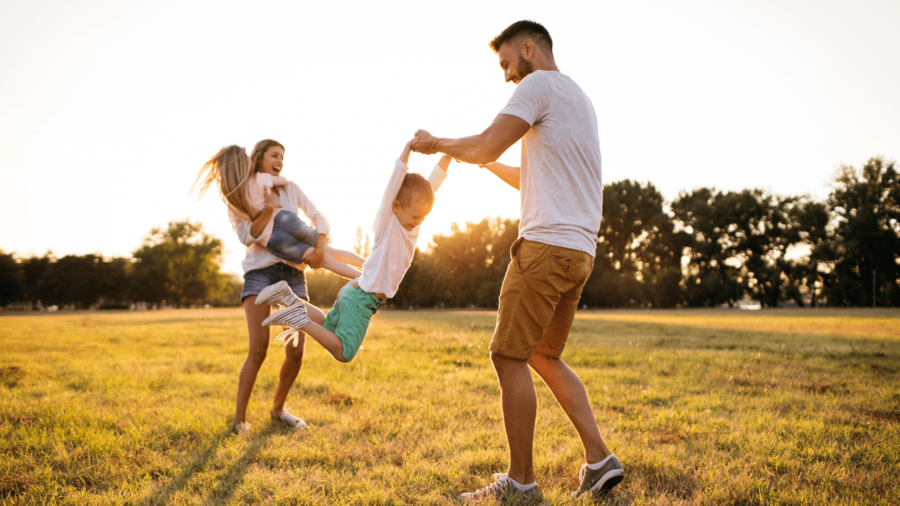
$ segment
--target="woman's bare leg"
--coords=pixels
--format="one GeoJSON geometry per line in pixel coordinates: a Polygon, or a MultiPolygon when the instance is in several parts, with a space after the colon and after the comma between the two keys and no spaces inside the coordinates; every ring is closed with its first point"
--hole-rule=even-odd
{"type": "MultiPolygon", "coordinates": [[[[343,262],[337,260],[330,254],[327,251],[324,255],[324,260],[323,267],[326,269],[349,279],[356,279],[361,275],[361,271],[343,262]]],[[[308,248],[301,258],[305,261],[314,252],[315,248],[308,248]]]]}
{"type": "Polygon", "coordinates": [[[326,252],[332,255],[337,260],[362,269],[362,267],[366,259],[363,257],[353,252],[345,250],[338,249],[331,246],[326,246],[326,252]]]}
{"type": "Polygon", "coordinates": [[[273,401],[272,413],[277,414],[283,411],[286,398],[300,371],[305,349],[305,335],[301,330],[299,333],[297,346],[289,346],[285,347],[285,358],[279,373],[279,380],[277,384],[273,401]]]}
{"type": "Polygon", "coordinates": [[[262,326],[262,322],[270,313],[270,306],[266,305],[259,306],[255,305],[256,295],[244,299],[244,308],[248,327],[249,339],[249,350],[240,372],[235,413],[233,423],[238,423],[246,421],[246,410],[259,371],[266,357],[269,344],[269,329],[262,326]]]}

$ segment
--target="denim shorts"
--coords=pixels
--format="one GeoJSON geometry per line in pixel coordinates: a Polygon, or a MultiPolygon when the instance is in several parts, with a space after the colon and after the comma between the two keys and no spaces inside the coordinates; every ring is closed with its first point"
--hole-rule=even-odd
{"type": "Polygon", "coordinates": [[[282,280],[286,281],[295,295],[305,300],[309,300],[304,272],[281,262],[279,262],[267,267],[250,271],[244,274],[244,283],[241,296],[242,304],[246,297],[259,294],[263,288],[276,283],[282,280]]]}

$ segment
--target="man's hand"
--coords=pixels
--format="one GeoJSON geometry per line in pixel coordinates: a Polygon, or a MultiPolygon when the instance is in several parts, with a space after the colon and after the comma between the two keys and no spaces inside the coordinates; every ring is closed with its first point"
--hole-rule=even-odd
{"type": "Polygon", "coordinates": [[[317,269],[323,267],[324,261],[325,249],[328,243],[327,235],[323,234],[319,234],[316,246],[312,254],[306,259],[306,263],[313,269],[317,269]]]}
{"type": "Polygon", "coordinates": [[[425,130],[418,130],[412,142],[412,151],[424,154],[434,154],[438,152],[437,146],[438,144],[438,139],[425,130]]]}

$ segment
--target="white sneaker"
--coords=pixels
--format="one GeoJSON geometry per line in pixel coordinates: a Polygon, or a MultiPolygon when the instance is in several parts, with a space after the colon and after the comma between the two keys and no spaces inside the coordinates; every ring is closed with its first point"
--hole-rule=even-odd
{"type": "Polygon", "coordinates": [[[290,413],[286,407],[279,413],[277,414],[269,412],[273,422],[283,425],[293,430],[300,430],[306,428],[307,426],[306,422],[290,413]]]}
{"type": "Polygon", "coordinates": [[[250,424],[247,422],[239,422],[237,423],[232,423],[230,426],[230,430],[233,435],[238,436],[246,436],[249,432],[250,428],[250,424]]]}
{"type": "Polygon", "coordinates": [[[536,484],[532,487],[526,490],[522,490],[517,487],[517,483],[505,473],[493,473],[494,483],[484,487],[474,492],[464,493],[459,497],[466,502],[472,502],[486,500],[495,500],[503,504],[513,499],[527,499],[535,496],[541,493],[539,488],[536,484]]]}
{"type": "Polygon", "coordinates": [[[288,307],[294,304],[299,298],[294,294],[286,281],[283,280],[266,287],[258,293],[255,303],[256,305],[279,304],[284,307],[288,307]]]}
{"type": "Polygon", "coordinates": [[[307,315],[306,307],[304,303],[300,303],[280,310],[272,314],[262,322],[262,326],[267,327],[273,325],[278,325],[290,328],[280,334],[275,339],[276,342],[285,341],[284,348],[289,342],[293,341],[293,345],[297,347],[299,343],[299,334],[297,330],[312,322],[307,315]]]}

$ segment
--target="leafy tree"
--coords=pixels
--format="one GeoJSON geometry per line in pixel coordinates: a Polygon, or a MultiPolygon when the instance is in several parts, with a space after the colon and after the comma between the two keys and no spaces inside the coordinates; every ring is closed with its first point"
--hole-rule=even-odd
{"type": "Polygon", "coordinates": [[[180,306],[201,302],[210,297],[227,282],[227,276],[219,272],[222,262],[222,241],[203,232],[202,225],[186,222],[170,222],[167,228],[153,228],[141,247],[132,254],[137,261],[135,267],[135,281],[133,299],[158,303],[164,300],[175,303],[180,306]]]}
{"type": "Polygon", "coordinates": [[[53,299],[56,297],[53,286],[47,282],[47,272],[50,268],[52,262],[56,260],[49,251],[42,257],[31,257],[22,261],[22,298],[32,304],[53,299]]]}
{"type": "Polygon", "coordinates": [[[831,248],[829,227],[830,216],[824,203],[813,201],[807,197],[802,197],[795,202],[788,211],[788,216],[791,226],[787,233],[791,236],[790,242],[805,248],[808,252],[803,259],[793,262],[789,268],[789,285],[787,289],[791,297],[802,307],[804,303],[804,298],[808,296],[812,307],[818,306],[819,288],[824,279],[822,269],[831,257],[831,248]]]}
{"type": "Polygon", "coordinates": [[[831,250],[833,269],[828,279],[825,292],[830,305],[873,305],[873,289],[875,293],[875,303],[881,305],[897,305],[900,301],[896,294],[900,267],[900,181],[894,162],[886,162],[881,156],[870,159],[859,171],[850,166],[842,166],[834,179],[834,189],[827,201],[828,208],[837,217],[831,250]]]}
{"type": "Polygon", "coordinates": [[[14,255],[5,253],[0,249],[0,309],[11,302],[20,301],[23,293],[22,288],[22,273],[19,265],[14,255]]]}
{"type": "Polygon", "coordinates": [[[77,308],[86,309],[95,304],[103,297],[102,279],[99,264],[103,261],[98,255],[89,254],[84,256],[72,255],[67,255],[51,263],[45,274],[44,284],[45,288],[44,292],[46,297],[45,303],[73,305],[77,308]]]}
{"type": "Polygon", "coordinates": [[[682,192],[672,204],[673,211],[688,238],[688,255],[687,273],[684,283],[685,302],[692,306],[713,306],[725,303],[731,304],[740,299],[746,287],[741,284],[746,282],[740,276],[740,265],[729,261],[733,255],[731,248],[733,244],[728,235],[729,228],[728,219],[719,214],[722,210],[721,200],[724,194],[708,188],[701,188],[688,192],[682,192]]]}
{"type": "Polygon", "coordinates": [[[665,208],[664,198],[651,184],[642,185],[628,179],[603,186],[604,207],[596,254],[594,270],[581,298],[586,304],[612,307],[651,303],[659,307],[674,306],[679,300],[679,286],[682,276],[680,263],[685,240],[680,233],[675,232],[672,218],[665,208]]]}
{"type": "Polygon", "coordinates": [[[453,223],[450,234],[434,236],[428,253],[417,251],[412,264],[392,301],[398,307],[446,305],[458,307],[472,304],[482,307],[496,306],[503,278],[510,260],[509,250],[518,235],[518,220],[497,218],[483,220],[478,223],[466,223],[464,228],[453,223]]]}

